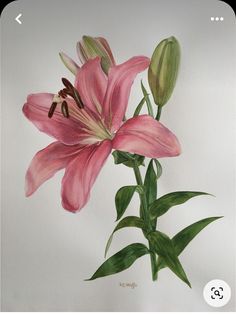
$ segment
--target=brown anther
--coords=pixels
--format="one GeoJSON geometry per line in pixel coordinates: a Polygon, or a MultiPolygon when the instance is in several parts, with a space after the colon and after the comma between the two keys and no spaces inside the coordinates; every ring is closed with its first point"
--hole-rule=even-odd
{"type": "Polygon", "coordinates": [[[74,87],[73,93],[73,97],[77,105],[80,109],[84,108],[84,105],[78,92],[74,87]]]}
{"type": "Polygon", "coordinates": [[[77,90],[70,82],[70,81],[65,78],[62,78],[62,82],[66,88],[67,89],[62,89],[66,91],[67,95],[71,96],[75,101],[77,105],[80,109],[84,108],[84,105],[82,101],[78,91],[77,90]]]}
{"type": "Polygon", "coordinates": [[[67,94],[69,91],[67,88],[64,88],[62,89],[63,93],[67,94]]]}
{"type": "Polygon", "coordinates": [[[73,86],[70,82],[70,81],[65,78],[62,78],[62,82],[66,88],[70,91],[72,91],[74,87],[73,86]]]}
{"type": "Polygon", "coordinates": [[[64,89],[62,91],[61,89],[58,93],[59,96],[63,98],[66,98],[67,96],[67,94],[64,89]]]}
{"type": "Polygon", "coordinates": [[[61,105],[61,109],[62,113],[65,118],[69,118],[69,112],[68,105],[66,101],[63,101],[61,105]]]}
{"type": "Polygon", "coordinates": [[[71,91],[66,88],[65,88],[61,91],[63,91],[64,94],[65,92],[66,97],[68,95],[72,97],[73,97],[73,93],[71,91]]]}
{"type": "Polygon", "coordinates": [[[53,115],[57,106],[57,102],[53,102],[51,105],[51,106],[48,112],[48,116],[50,119],[53,115]]]}

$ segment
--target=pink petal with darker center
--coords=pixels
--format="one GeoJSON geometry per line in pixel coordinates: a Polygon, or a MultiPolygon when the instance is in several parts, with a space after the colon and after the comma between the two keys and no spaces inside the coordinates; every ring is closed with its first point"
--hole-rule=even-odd
{"type": "Polygon", "coordinates": [[[48,112],[53,100],[54,95],[49,93],[38,93],[29,95],[26,102],[23,107],[23,111],[26,117],[41,131],[53,137],[61,142],[65,144],[70,145],[78,144],[81,138],[79,137],[81,129],[79,124],[77,120],[71,119],[67,119],[62,115],[60,107],[56,108],[52,118],[48,118],[48,112]]]}

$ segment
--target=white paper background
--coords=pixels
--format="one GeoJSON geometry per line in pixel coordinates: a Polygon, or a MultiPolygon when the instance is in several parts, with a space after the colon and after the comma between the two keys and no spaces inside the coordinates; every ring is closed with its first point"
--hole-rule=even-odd
{"type": "MultiPolygon", "coordinates": [[[[21,0],[12,3],[5,8],[2,17],[2,248],[2,310],[7,311],[218,311],[235,311],[235,121],[235,19],[233,11],[226,3],[219,1],[189,1],[133,0],[126,1],[90,0],[65,1],[55,0],[31,1],[21,0]],[[24,197],[24,175],[33,155],[53,140],[41,133],[25,119],[21,111],[27,95],[33,92],[57,92],[61,87],[60,79],[63,75],[73,79],[57,57],[61,49],[76,59],[75,44],[84,34],[107,37],[119,64],[134,55],[143,54],[150,57],[156,44],[164,38],[174,35],[179,39],[182,50],[181,68],[176,88],[170,101],[163,111],[162,120],[179,138],[183,152],[180,157],[161,160],[164,171],[159,184],[159,195],[178,190],[199,190],[213,193],[216,197],[198,197],[181,206],[174,208],[158,222],[159,228],[171,236],[187,225],[204,217],[224,215],[224,219],[217,221],[205,229],[191,244],[180,257],[192,284],[191,290],[167,269],[161,271],[157,284],[151,281],[150,261],[148,256],[143,257],[125,272],[91,282],[85,282],[104,260],[103,255],[105,244],[114,226],[115,215],[114,196],[119,187],[135,183],[132,171],[122,166],[114,166],[111,156],[98,177],[89,202],[81,212],[75,215],[63,210],[60,203],[60,183],[63,171],[43,185],[29,200],[24,197]],[[221,309],[213,309],[203,301],[202,290],[206,283],[216,278],[225,280],[232,287],[232,300],[221,309]],[[136,289],[120,287],[119,282],[137,283],[136,289]],[[224,16],[224,22],[210,22],[210,16],[224,16]],[[21,12],[22,26],[13,20],[21,12]]],[[[143,241],[142,232],[133,229],[119,231],[115,236],[110,253],[114,253],[130,243],[143,241]]],[[[146,78],[146,72],[137,78],[132,90],[128,114],[133,112],[141,97],[139,84],[141,78],[146,78]]],[[[126,214],[137,214],[138,200],[136,195],[126,214]]]]}

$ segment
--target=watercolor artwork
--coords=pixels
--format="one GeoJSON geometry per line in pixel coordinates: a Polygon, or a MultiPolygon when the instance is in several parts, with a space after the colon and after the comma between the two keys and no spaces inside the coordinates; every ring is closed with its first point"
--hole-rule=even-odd
{"type": "Polygon", "coordinates": [[[108,0],[17,0],[6,5],[1,14],[1,264],[1,311],[12,312],[187,312],[235,311],[236,272],[235,203],[236,182],[235,117],[236,80],[235,71],[236,60],[235,13],[224,1],[212,0],[128,0],[124,1],[108,0]]]}
{"type": "Polygon", "coordinates": [[[61,79],[61,90],[52,92],[49,85],[47,92],[28,95],[27,100],[23,107],[24,116],[40,131],[54,138],[53,142],[36,153],[26,173],[26,197],[36,194],[38,188],[60,170],[64,170],[61,188],[62,207],[78,216],[88,202],[101,169],[110,155],[114,157],[114,168],[118,164],[133,170],[133,184],[120,187],[114,197],[114,211],[116,211],[116,225],[111,227],[112,234],[104,246],[105,260],[97,270],[91,270],[91,275],[84,275],[84,279],[91,280],[119,273],[131,267],[137,259],[145,255],[149,257],[145,262],[150,264],[150,278],[158,283],[158,274],[164,268],[168,268],[184,283],[191,287],[191,274],[187,275],[181,261],[181,254],[198,234],[211,223],[222,217],[214,216],[204,218],[187,226],[172,237],[159,230],[158,220],[174,207],[185,203],[194,197],[211,198],[211,192],[194,191],[190,190],[168,191],[163,195],[158,194],[158,181],[162,175],[162,160],[181,156],[181,144],[176,133],[161,122],[161,115],[168,105],[169,98],[174,98],[174,86],[179,83],[177,79],[181,56],[181,49],[178,39],[173,36],[164,39],[155,45],[152,56],[135,55],[119,65],[114,57],[115,53],[106,39],[102,37],[94,37],[85,35],[77,44],[78,60],[74,60],[65,53],[60,51],[60,57],[65,66],[65,74],[61,79]],[[143,236],[143,242],[132,243],[109,256],[109,249],[112,245],[113,237],[120,229],[136,228],[140,230],[143,236]],[[126,112],[129,105],[129,98],[133,83],[136,79],[137,74],[141,74],[140,89],[140,100],[131,118],[126,112]],[[127,216],[126,212],[134,195],[138,195],[140,203],[135,216],[127,216]],[[73,82],[67,78],[68,70],[75,76],[73,82]],[[148,78],[148,87],[142,82],[144,78],[148,78]]]}

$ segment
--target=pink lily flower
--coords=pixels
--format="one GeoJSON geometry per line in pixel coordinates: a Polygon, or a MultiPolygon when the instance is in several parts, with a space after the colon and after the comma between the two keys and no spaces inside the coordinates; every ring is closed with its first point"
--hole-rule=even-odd
{"type": "Polygon", "coordinates": [[[127,107],[131,86],[136,75],[147,68],[150,62],[147,57],[140,56],[132,58],[120,65],[111,67],[107,77],[102,70],[99,56],[90,60],[80,68],[76,77],[75,86],[70,91],[71,87],[67,80],[63,79],[66,87],[56,95],[48,93],[30,94],[23,108],[24,115],[41,131],[57,139],[35,155],[26,173],[26,196],[32,195],[41,185],[58,171],[65,168],[65,172],[62,182],[61,194],[63,207],[72,212],[80,211],[88,201],[91,189],[101,169],[112,150],[115,149],[138,154],[153,158],[168,157],[180,155],[180,145],[175,135],[159,122],[148,115],[140,115],[122,122],[127,107]]]}

